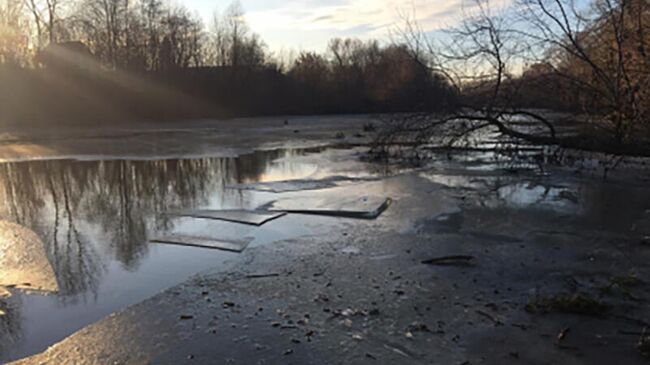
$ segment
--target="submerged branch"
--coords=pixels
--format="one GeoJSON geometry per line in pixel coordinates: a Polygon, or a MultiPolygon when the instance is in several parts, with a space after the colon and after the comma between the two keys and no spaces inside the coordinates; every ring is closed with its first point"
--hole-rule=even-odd
{"type": "Polygon", "coordinates": [[[487,152],[538,151],[540,147],[547,146],[591,152],[600,152],[613,155],[636,156],[650,156],[650,150],[643,144],[623,145],[597,134],[587,136],[586,132],[570,134],[559,134],[553,120],[528,110],[499,110],[488,113],[483,111],[465,110],[447,115],[436,116],[431,114],[405,115],[393,117],[378,134],[373,144],[373,152],[385,154],[392,148],[400,147],[433,151],[474,151],[487,152]],[[494,146],[484,147],[479,144],[487,142],[484,137],[475,134],[483,130],[490,130],[495,133],[499,143],[494,146]],[[529,126],[523,130],[515,127],[513,119],[522,118],[529,126]],[[515,143],[523,143],[523,146],[511,147],[515,143]],[[465,145],[458,145],[462,141],[466,141],[465,145]]]}

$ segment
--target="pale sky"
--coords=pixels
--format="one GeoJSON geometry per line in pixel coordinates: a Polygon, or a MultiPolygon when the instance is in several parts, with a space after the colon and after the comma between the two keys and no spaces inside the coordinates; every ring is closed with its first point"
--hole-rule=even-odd
{"type": "MultiPolygon", "coordinates": [[[[452,25],[461,18],[463,0],[241,0],[249,24],[253,30],[259,34],[273,52],[285,49],[323,51],[329,39],[336,37],[355,37],[363,39],[388,37],[390,30],[403,22],[400,14],[416,15],[418,22],[425,31],[431,31],[452,25]]],[[[207,23],[215,9],[224,10],[232,0],[176,0],[199,13],[207,23]]]]}

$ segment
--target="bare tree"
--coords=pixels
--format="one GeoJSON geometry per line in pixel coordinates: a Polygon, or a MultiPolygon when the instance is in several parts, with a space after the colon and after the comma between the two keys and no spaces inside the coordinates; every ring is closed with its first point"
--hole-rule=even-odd
{"type": "Polygon", "coordinates": [[[573,0],[554,1],[550,3],[537,0],[522,0],[522,17],[531,25],[529,30],[522,30],[521,34],[527,39],[541,44],[545,49],[547,57],[546,63],[552,67],[553,73],[565,80],[582,99],[583,111],[591,123],[606,133],[610,133],[615,142],[621,144],[633,142],[635,135],[648,127],[647,121],[650,114],[647,89],[650,84],[650,57],[646,51],[650,36],[650,3],[642,0],[603,0],[594,2],[590,8],[583,9],[573,0]]]}
{"type": "Polygon", "coordinates": [[[228,47],[227,45],[225,28],[222,24],[222,20],[218,11],[215,11],[212,18],[212,22],[210,26],[210,33],[211,63],[217,66],[226,66],[227,60],[228,47]]]}
{"type": "Polygon", "coordinates": [[[85,0],[81,5],[77,18],[80,25],[81,31],[86,41],[97,56],[107,64],[113,67],[119,66],[120,55],[119,52],[125,38],[128,8],[124,7],[129,4],[123,0],[85,0]]]}
{"type": "Polygon", "coordinates": [[[6,0],[0,0],[0,65],[10,63],[19,64],[25,61],[26,56],[29,44],[29,39],[27,31],[27,22],[24,16],[24,7],[22,3],[18,1],[6,0]]]}
{"type": "Polygon", "coordinates": [[[162,38],[162,33],[160,21],[163,13],[163,4],[158,0],[142,0],[140,4],[139,17],[141,19],[142,35],[141,46],[142,46],[144,69],[155,70],[160,68],[159,49],[162,38]]]}
{"type": "Polygon", "coordinates": [[[221,66],[231,66],[235,67],[244,66],[258,66],[263,65],[266,60],[265,45],[257,34],[252,33],[248,25],[245,20],[245,14],[239,1],[235,1],[227,7],[222,16],[215,12],[211,26],[212,56],[214,64],[221,66]]]}
{"type": "Polygon", "coordinates": [[[67,4],[60,0],[25,0],[25,3],[33,17],[33,22],[35,26],[37,35],[37,42],[38,48],[42,48],[47,43],[55,43],[58,41],[59,35],[63,21],[61,17],[62,8],[67,4]]]}
{"type": "Polygon", "coordinates": [[[415,22],[409,21],[399,33],[413,55],[433,72],[446,78],[464,100],[451,112],[441,116],[419,115],[396,119],[391,122],[379,141],[381,145],[398,144],[421,145],[425,144],[452,147],[469,140],[481,133],[495,133],[510,140],[523,140],[529,143],[558,145],[562,147],[619,152],[625,148],[635,152],[641,143],[635,139],[643,130],[648,131],[648,58],[645,50],[648,39],[648,2],[633,0],[597,0],[588,9],[571,0],[521,0],[508,7],[493,7],[488,0],[476,0],[472,6],[466,8],[464,22],[445,33],[448,41],[442,44],[427,37],[415,22]],[[562,80],[561,85],[572,93],[579,93],[585,101],[580,118],[587,119],[573,135],[557,133],[554,121],[545,113],[528,109],[519,96],[527,79],[521,76],[526,66],[544,64],[553,78],[562,80]]]}

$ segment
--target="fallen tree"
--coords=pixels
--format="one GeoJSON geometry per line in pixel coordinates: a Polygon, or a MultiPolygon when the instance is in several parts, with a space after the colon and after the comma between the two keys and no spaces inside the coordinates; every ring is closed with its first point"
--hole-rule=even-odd
{"type": "Polygon", "coordinates": [[[376,140],[375,152],[385,153],[394,146],[437,148],[478,147],[487,140],[499,140],[494,149],[515,144],[543,145],[620,155],[650,156],[650,56],[646,44],[650,39],[650,3],[637,0],[601,0],[585,6],[572,0],[522,0],[504,7],[493,7],[487,0],[476,0],[465,12],[464,20],[457,27],[445,31],[445,42],[428,37],[416,22],[407,19],[399,33],[401,42],[408,44],[413,56],[431,71],[444,77],[459,96],[460,103],[448,106],[446,112],[433,115],[424,113],[394,116],[385,123],[376,140]],[[551,100],[556,109],[570,112],[563,115],[535,109],[535,100],[526,100],[527,94],[551,100]]]}

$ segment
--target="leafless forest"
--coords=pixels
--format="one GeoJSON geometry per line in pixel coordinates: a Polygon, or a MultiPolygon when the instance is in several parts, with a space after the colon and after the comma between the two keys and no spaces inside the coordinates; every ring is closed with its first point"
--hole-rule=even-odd
{"type": "Polygon", "coordinates": [[[37,0],[31,1],[3,0],[0,4],[0,75],[3,106],[0,116],[4,123],[99,122],[103,123],[132,119],[168,119],[184,117],[365,112],[378,111],[431,110],[452,96],[446,83],[414,60],[403,45],[380,45],[378,41],[332,39],[326,54],[302,53],[289,60],[268,50],[260,36],[252,32],[246,23],[241,6],[237,1],[215,17],[212,24],[204,25],[199,17],[180,6],[169,7],[156,0],[129,1],[119,0],[37,0]]]}
{"type": "Polygon", "coordinates": [[[91,125],[146,120],[255,115],[400,112],[417,113],[392,119],[381,141],[385,144],[425,144],[444,130],[444,144],[455,144],[484,129],[496,129],[500,134],[529,142],[635,154],[647,154],[647,141],[650,136],[650,4],[644,0],[516,0],[512,2],[466,1],[463,18],[455,26],[437,31],[424,31],[408,16],[382,40],[332,39],[324,53],[304,52],[292,56],[270,52],[261,36],[251,31],[238,1],[214,16],[209,25],[180,5],[168,6],[157,0],[0,0],[0,120],[4,125],[70,123],[91,125]],[[572,133],[558,132],[559,121],[549,117],[549,110],[571,115],[572,133]],[[530,125],[521,129],[522,120],[530,125]]]}

